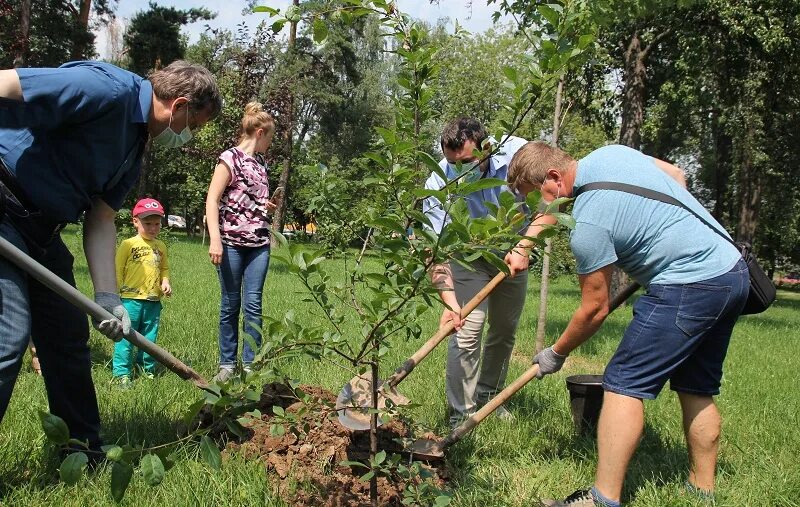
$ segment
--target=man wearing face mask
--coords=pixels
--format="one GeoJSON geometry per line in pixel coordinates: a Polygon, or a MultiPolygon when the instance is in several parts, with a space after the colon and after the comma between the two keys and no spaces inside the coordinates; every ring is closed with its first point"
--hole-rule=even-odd
{"type": "MultiPolygon", "coordinates": [[[[449,406],[451,426],[455,426],[476,411],[503,388],[518,323],[524,305],[527,286],[527,270],[531,245],[527,240],[522,240],[516,248],[506,254],[505,261],[512,273],[468,317],[461,316],[461,306],[471,299],[498,273],[498,269],[481,259],[471,262],[471,271],[455,263],[435,266],[430,275],[445,305],[440,321],[440,327],[451,321],[455,323],[456,333],[449,339],[446,372],[446,393],[449,406]],[[483,328],[488,322],[488,331],[482,345],[483,328]]],[[[487,177],[506,179],[509,164],[516,151],[527,142],[522,138],[510,136],[504,138],[501,144],[489,137],[487,131],[479,121],[473,118],[463,117],[449,122],[444,129],[440,140],[444,157],[439,164],[450,182],[457,178],[468,181],[487,177]],[[480,149],[484,155],[475,154],[480,149]]],[[[472,193],[466,196],[466,202],[470,215],[474,218],[486,217],[489,213],[485,203],[499,204],[499,194],[509,189],[506,185],[472,193]]],[[[435,197],[428,197],[423,204],[423,210],[432,223],[432,231],[438,234],[449,221],[445,208],[435,197]]],[[[556,222],[550,217],[539,217],[522,234],[535,237],[541,224],[556,222]]],[[[435,173],[431,173],[424,188],[439,190],[448,183],[435,173]]],[[[501,418],[508,420],[514,417],[502,406],[495,411],[501,418]]]]}
{"type": "MultiPolygon", "coordinates": [[[[221,97],[212,75],[204,68],[178,60],[145,79],[109,64],[98,62],[72,62],[57,68],[24,68],[0,71],[0,192],[3,214],[0,224],[0,236],[24,251],[69,283],[75,285],[72,269],[73,259],[58,234],[65,224],[84,217],[83,244],[97,302],[117,318],[93,323],[98,330],[115,341],[130,332],[130,320],[119,298],[114,265],[116,238],[114,215],[139,177],[141,157],[147,140],[175,149],[191,139],[192,132],[220,113],[221,97]]],[[[93,449],[100,445],[100,421],[90,369],[87,316],[1,257],[0,260],[0,420],[6,411],[29,335],[36,345],[47,390],[50,411],[67,421],[71,437],[87,442],[93,449]]]]}
{"type": "Polygon", "coordinates": [[[556,196],[575,197],[573,216],[577,224],[570,235],[570,246],[575,256],[581,293],[580,305],[555,343],[532,358],[540,367],[540,377],[560,371],[568,355],[599,330],[609,312],[609,288],[613,267],[617,265],[648,290],[633,306],[633,317],[603,375],[604,396],[598,426],[598,466],[593,487],[579,490],[562,501],[543,501],[544,505],[579,507],[619,507],[625,473],[644,429],[644,400],[655,399],[668,380],[679,400],[690,465],[686,489],[708,500],[713,495],[721,422],[713,397],[719,394],[725,358],[733,327],[747,299],[750,284],[747,265],[723,228],[687,190],[682,169],[625,146],[612,145],[599,148],[580,160],[544,143],[531,142],[520,148],[512,160],[508,173],[509,184],[523,195],[539,190],[546,201],[556,196]]]}

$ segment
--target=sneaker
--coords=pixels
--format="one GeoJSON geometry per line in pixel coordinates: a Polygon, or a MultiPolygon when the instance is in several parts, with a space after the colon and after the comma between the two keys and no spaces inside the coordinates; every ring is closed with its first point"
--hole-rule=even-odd
{"type": "Polygon", "coordinates": [[[501,405],[495,409],[495,413],[497,417],[501,420],[505,422],[512,422],[517,418],[503,405],[501,405]]]}
{"type": "Polygon", "coordinates": [[[541,505],[548,507],[594,507],[599,505],[595,503],[590,491],[591,490],[579,490],[570,495],[563,500],[542,500],[541,505]]]}
{"type": "Polygon", "coordinates": [[[153,380],[155,377],[154,373],[150,372],[143,372],[141,375],[142,378],[149,380],[153,380]]]}
{"type": "Polygon", "coordinates": [[[122,376],[113,377],[111,382],[115,384],[119,387],[123,389],[128,389],[132,387],[132,381],[129,375],[120,375],[122,376]]]}
{"type": "Polygon", "coordinates": [[[234,377],[234,369],[231,367],[220,367],[219,371],[215,377],[213,378],[213,382],[218,383],[222,383],[227,382],[234,377]]]}

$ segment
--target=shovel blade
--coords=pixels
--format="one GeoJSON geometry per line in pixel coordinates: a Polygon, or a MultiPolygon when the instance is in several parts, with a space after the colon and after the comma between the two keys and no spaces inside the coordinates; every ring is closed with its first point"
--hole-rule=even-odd
{"type": "MultiPolygon", "coordinates": [[[[356,376],[342,388],[337,398],[335,406],[340,424],[352,430],[361,431],[368,430],[370,426],[372,402],[372,386],[369,380],[360,376],[356,376]]],[[[409,399],[399,393],[393,388],[385,388],[378,387],[378,410],[385,409],[387,398],[395,405],[404,405],[410,403],[409,399]]],[[[382,425],[381,419],[378,417],[378,426],[382,425]]]]}
{"type": "Polygon", "coordinates": [[[444,452],[441,442],[430,438],[421,438],[414,441],[408,450],[412,455],[414,459],[420,459],[430,461],[444,459],[444,452]]]}

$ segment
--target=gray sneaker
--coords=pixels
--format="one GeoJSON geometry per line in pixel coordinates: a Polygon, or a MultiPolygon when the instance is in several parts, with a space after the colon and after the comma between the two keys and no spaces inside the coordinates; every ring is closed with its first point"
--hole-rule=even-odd
{"type": "Polygon", "coordinates": [[[541,505],[548,507],[595,507],[599,505],[595,503],[590,491],[591,490],[578,490],[564,499],[565,500],[542,500],[541,505]]]}
{"type": "Polygon", "coordinates": [[[497,417],[501,420],[505,422],[512,422],[517,418],[503,405],[501,405],[495,409],[495,413],[497,417]]]}
{"type": "Polygon", "coordinates": [[[222,383],[227,382],[234,377],[234,368],[225,366],[224,367],[220,367],[219,371],[215,377],[213,378],[213,382],[218,383],[222,383]]]}

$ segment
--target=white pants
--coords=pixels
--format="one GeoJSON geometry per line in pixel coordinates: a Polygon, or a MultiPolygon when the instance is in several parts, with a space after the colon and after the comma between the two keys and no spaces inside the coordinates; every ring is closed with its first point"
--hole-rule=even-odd
{"type": "MultiPolygon", "coordinates": [[[[468,316],[462,329],[449,338],[446,372],[447,396],[452,421],[471,415],[479,406],[484,404],[503,388],[507,376],[508,364],[515,341],[515,334],[524,305],[527,286],[528,273],[525,271],[505,280],[468,316]],[[488,331],[482,348],[483,326],[488,320],[488,331]]],[[[455,263],[451,263],[456,297],[462,307],[498,273],[498,269],[479,259],[471,264],[475,271],[470,271],[455,263]]]]}

